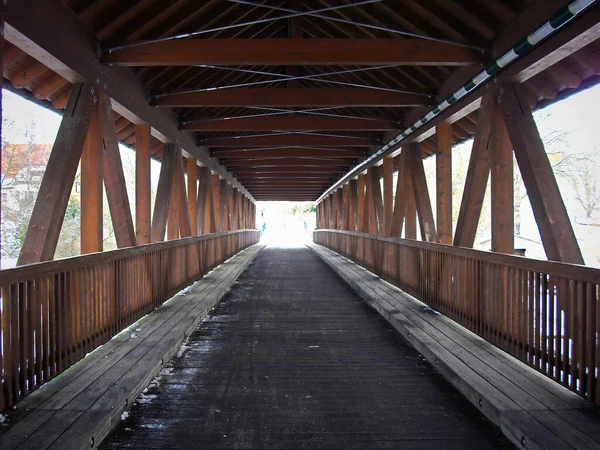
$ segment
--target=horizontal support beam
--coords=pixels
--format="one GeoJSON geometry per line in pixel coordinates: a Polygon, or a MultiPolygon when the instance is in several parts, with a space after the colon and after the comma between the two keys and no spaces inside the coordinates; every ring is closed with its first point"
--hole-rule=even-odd
{"type": "Polygon", "coordinates": [[[461,66],[481,63],[484,55],[460,46],[420,39],[216,39],[180,39],[144,44],[103,53],[102,62],[111,65],[134,66],[171,66],[212,65],[383,65],[429,66],[461,66]]]}
{"type": "Polygon", "coordinates": [[[201,141],[202,145],[208,147],[242,147],[246,148],[257,147],[288,147],[292,146],[303,147],[365,147],[378,144],[379,140],[361,137],[345,137],[321,135],[295,134],[276,134],[278,135],[258,136],[253,136],[222,138],[209,138],[201,141]]]}
{"type": "Polygon", "coordinates": [[[319,167],[344,168],[354,164],[356,160],[330,159],[298,158],[284,158],[280,159],[243,160],[227,160],[223,161],[223,164],[231,168],[238,167],[265,167],[270,166],[274,167],[281,166],[290,166],[301,167],[299,166],[312,167],[314,166],[319,167]]]}
{"type": "Polygon", "coordinates": [[[177,93],[160,93],[151,98],[150,105],[164,107],[247,107],[251,106],[262,107],[316,107],[339,106],[368,107],[408,107],[433,105],[427,96],[409,93],[394,92],[364,88],[231,88],[197,92],[177,93]]]}
{"type": "Polygon", "coordinates": [[[152,108],[148,103],[148,94],[146,86],[132,71],[126,68],[101,66],[96,55],[99,44],[97,39],[61,0],[20,0],[5,3],[5,39],[54,71],[72,83],[79,83],[86,80],[98,91],[104,91],[112,100],[112,106],[114,110],[135,124],[148,123],[152,128],[152,135],[164,142],[175,142],[188,153],[239,189],[247,196],[247,191],[215,160],[209,157],[206,150],[197,146],[192,134],[178,130],[178,123],[173,112],[152,108]]]}
{"type": "Polygon", "coordinates": [[[207,119],[182,123],[179,129],[191,131],[270,131],[274,130],[285,131],[382,131],[398,129],[402,126],[398,123],[384,118],[370,118],[366,119],[316,116],[287,116],[283,117],[252,117],[217,119],[207,119]]]}
{"type": "Polygon", "coordinates": [[[245,175],[247,174],[258,175],[278,173],[293,174],[299,174],[303,175],[308,174],[319,174],[324,173],[334,175],[338,175],[342,172],[330,167],[259,167],[254,169],[250,167],[239,167],[235,170],[236,174],[245,175]]]}
{"type": "Polygon", "coordinates": [[[293,148],[281,149],[276,148],[267,150],[231,150],[214,153],[212,156],[222,159],[249,159],[260,158],[283,157],[313,157],[336,158],[359,158],[367,156],[367,152],[362,150],[334,150],[302,148],[296,149],[293,148]]]}

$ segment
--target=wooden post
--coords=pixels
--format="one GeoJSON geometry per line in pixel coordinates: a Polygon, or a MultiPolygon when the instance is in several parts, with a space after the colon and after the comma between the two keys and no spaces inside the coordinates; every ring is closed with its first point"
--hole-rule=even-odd
{"type": "Polygon", "coordinates": [[[366,174],[359,174],[358,177],[358,231],[363,232],[368,232],[368,223],[366,203],[366,174]]]}
{"type": "Polygon", "coordinates": [[[81,254],[99,252],[103,251],[103,145],[102,128],[99,116],[99,109],[97,104],[93,110],[83,152],[81,156],[81,239],[80,244],[81,254]]]}
{"type": "Polygon", "coordinates": [[[220,180],[220,185],[219,189],[220,193],[220,202],[221,208],[220,212],[222,219],[222,226],[221,231],[230,231],[230,214],[228,200],[228,182],[225,180],[220,180]]]}
{"type": "Polygon", "coordinates": [[[150,152],[151,134],[151,127],[147,124],[136,125],[135,132],[136,168],[136,241],[138,245],[151,243],[151,157],[150,152]]]}
{"type": "Polygon", "coordinates": [[[103,162],[103,177],[117,245],[119,248],[135,246],[136,242],[135,229],[133,223],[123,170],[110,99],[106,94],[100,93],[100,115],[102,122],[102,127],[104,143],[103,162]]]}
{"type": "MultiPolygon", "coordinates": [[[[412,176],[408,173],[410,165],[408,159],[408,152],[405,158],[405,165],[407,169],[404,180],[405,186],[405,197],[406,201],[405,208],[405,239],[417,239],[417,228],[416,224],[417,214],[414,192],[412,180],[412,176]]],[[[404,148],[403,151],[407,151],[404,148]]]]}
{"type": "Polygon", "coordinates": [[[491,186],[491,251],[510,254],[514,254],[514,190],[513,167],[513,153],[511,144],[503,117],[498,105],[495,105],[490,140],[491,186]]]}
{"type": "Polygon", "coordinates": [[[222,224],[221,202],[220,187],[220,180],[219,175],[213,174],[211,177],[211,188],[212,196],[211,201],[213,208],[214,219],[215,225],[215,232],[223,231],[222,224]]]}
{"type": "Polygon", "coordinates": [[[422,239],[429,242],[437,242],[437,237],[430,198],[422,159],[420,145],[417,143],[408,144],[408,151],[407,156],[410,161],[410,173],[412,177],[412,181],[421,234],[422,239]]]}
{"type": "Polygon", "coordinates": [[[350,191],[350,184],[344,184],[342,188],[342,229],[349,230],[349,226],[350,220],[349,215],[350,211],[349,207],[350,191]]]}
{"type": "Polygon", "coordinates": [[[190,229],[191,235],[198,235],[197,208],[197,160],[192,157],[187,157],[187,190],[188,210],[190,222],[190,229]]]}
{"type": "Polygon", "coordinates": [[[18,260],[17,265],[30,264],[36,262],[51,260],[54,255],[72,187],[83,149],[93,109],[98,100],[90,85],[75,84],[72,88],[68,103],[47,165],[18,260]]]}
{"type": "MultiPolygon", "coordinates": [[[[179,151],[178,163],[175,167],[176,179],[176,186],[178,190],[177,198],[178,198],[179,225],[180,237],[191,237],[191,232],[190,219],[188,205],[183,164],[183,157],[179,151]]],[[[195,186],[194,188],[194,194],[195,192],[195,186]]]]}
{"type": "Polygon", "coordinates": [[[393,157],[385,157],[383,161],[383,197],[384,213],[384,235],[391,236],[393,217],[393,203],[394,199],[393,192],[393,172],[394,166],[393,157]]]}
{"type": "Polygon", "coordinates": [[[371,217],[375,220],[371,227],[372,232],[380,235],[384,234],[384,209],[381,186],[381,171],[379,167],[372,167],[369,169],[370,175],[370,186],[372,202],[373,214],[371,217]]]}
{"type": "Polygon", "coordinates": [[[443,122],[436,126],[437,141],[436,164],[436,192],[437,206],[436,210],[437,218],[437,232],[439,243],[443,244],[452,245],[452,161],[451,157],[452,139],[452,125],[447,122],[443,122]]]}
{"type": "Polygon", "coordinates": [[[404,147],[400,156],[400,161],[397,179],[394,210],[391,230],[390,235],[394,237],[400,237],[402,234],[403,223],[405,218],[405,213],[408,201],[407,198],[408,193],[406,190],[406,179],[407,175],[406,158],[407,151],[404,147]]]}
{"type": "Polygon", "coordinates": [[[349,180],[349,196],[348,200],[349,210],[349,225],[348,227],[349,231],[356,231],[358,222],[357,218],[358,196],[358,180],[349,180]]]}
{"type": "Polygon", "coordinates": [[[181,159],[180,151],[178,148],[176,151],[172,177],[171,196],[169,206],[167,221],[167,240],[174,240],[179,239],[179,222],[180,218],[179,213],[179,198],[178,175],[177,171],[178,163],[177,159],[181,159]]]}
{"type": "Polygon", "coordinates": [[[171,198],[173,179],[173,167],[175,163],[176,149],[175,144],[165,144],[162,156],[161,168],[154,209],[152,220],[152,242],[159,242],[164,240],[167,224],[167,219],[171,198]]]}
{"type": "Polygon", "coordinates": [[[550,260],[578,264],[585,264],[549,161],[530,109],[527,103],[523,89],[520,85],[510,83],[502,86],[500,103],[506,125],[515,154],[540,232],[546,255],[550,260]]]}
{"type": "Polygon", "coordinates": [[[206,167],[199,167],[198,174],[199,181],[198,185],[197,206],[197,216],[198,230],[199,234],[207,234],[214,231],[214,219],[211,198],[211,178],[210,169],[206,167]]]}
{"type": "Polygon", "coordinates": [[[485,93],[482,99],[478,117],[478,121],[471,154],[467,175],[454,237],[454,246],[473,247],[490,171],[489,152],[488,144],[490,139],[493,112],[495,108],[495,100],[492,93],[485,93]]]}

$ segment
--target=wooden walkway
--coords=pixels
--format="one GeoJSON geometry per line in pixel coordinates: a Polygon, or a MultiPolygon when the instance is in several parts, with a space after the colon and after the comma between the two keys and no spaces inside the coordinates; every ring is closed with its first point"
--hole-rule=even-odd
{"type": "Polygon", "coordinates": [[[119,421],[121,415],[176,352],[184,340],[227,292],[231,286],[264,246],[255,245],[242,251],[219,266],[190,288],[177,295],[74,365],[5,412],[5,421],[0,427],[0,449],[95,449],[119,421]]]}
{"type": "Polygon", "coordinates": [[[351,261],[320,245],[310,245],[311,249],[317,254],[361,297],[378,312],[435,366],[474,405],[499,427],[514,444],[522,448],[535,449],[600,449],[600,412],[596,406],[523,363],[446,317],[351,261]]]}
{"type": "Polygon", "coordinates": [[[138,400],[116,431],[101,446],[105,448],[363,448],[459,449],[512,447],[502,434],[391,327],[361,301],[335,273],[307,248],[268,248],[260,253],[217,308],[192,334],[189,340],[138,400]]]}

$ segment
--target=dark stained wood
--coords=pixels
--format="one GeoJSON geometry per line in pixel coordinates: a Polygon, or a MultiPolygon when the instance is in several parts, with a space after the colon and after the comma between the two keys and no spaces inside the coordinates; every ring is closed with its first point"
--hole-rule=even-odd
{"type": "Polygon", "coordinates": [[[179,149],[177,149],[174,162],[172,178],[171,195],[168,212],[167,221],[167,240],[177,240],[180,236],[180,214],[179,210],[180,204],[180,193],[179,184],[180,180],[179,175],[179,161],[181,158],[181,154],[179,149]]]}
{"type": "Polygon", "coordinates": [[[210,187],[210,169],[206,167],[198,167],[198,181],[197,204],[197,214],[198,234],[205,234],[210,233],[213,227],[214,223],[211,223],[212,215],[212,211],[210,187]]]}
{"type": "Polygon", "coordinates": [[[513,83],[502,85],[501,109],[515,154],[540,232],[547,256],[550,260],[580,264],[584,263],[583,258],[551,167],[541,139],[521,86],[513,83]]]}
{"type": "Polygon", "coordinates": [[[304,147],[316,146],[329,147],[364,147],[376,144],[377,140],[361,137],[347,137],[329,136],[281,134],[282,135],[260,136],[248,136],[236,138],[209,138],[201,141],[202,145],[210,147],[242,147],[246,148],[259,147],[287,147],[291,146],[304,147]]]}
{"type": "Polygon", "coordinates": [[[151,141],[150,126],[146,124],[136,125],[135,132],[136,168],[136,241],[138,245],[151,243],[151,183],[150,148],[151,141]]]}
{"type": "Polygon", "coordinates": [[[230,88],[228,89],[180,93],[162,93],[158,96],[152,98],[150,102],[151,106],[168,107],[243,107],[252,106],[275,107],[320,107],[342,105],[358,107],[405,107],[427,105],[432,103],[425,95],[385,91],[363,88],[300,88],[292,89],[230,88]]]}
{"type": "Polygon", "coordinates": [[[405,228],[404,234],[406,239],[410,239],[417,240],[417,211],[413,185],[412,174],[410,173],[411,167],[407,149],[403,148],[402,152],[406,152],[404,164],[407,170],[404,180],[405,185],[404,190],[406,198],[404,220],[405,224],[404,228],[405,228]]]}
{"type": "Polygon", "coordinates": [[[503,117],[498,105],[496,104],[493,118],[489,149],[491,172],[491,251],[512,254],[514,250],[514,190],[513,167],[513,150],[503,117]]]}
{"type": "MultiPolygon", "coordinates": [[[[183,156],[180,155],[177,159],[175,170],[175,175],[176,177],[175,184],[178,191],[178,202],[177,206],[179,214],[179,223],[180,235],[182,238],[191,236],[190,214],[188,208],[188,200],[186,190],[186,185],[184,176],[183,161],[183,156]]],[[[194,184],[193,189],[195,194],[195,186],[194,184]]]]}
{"type": "Polygon", "coordinates": [[[393,199],[394,201],[393,192],[393,157],[385,157],[383,164],[383,188],[384,220],[384,225],[385,235],[390,236],[391,234],[393,218],[393,199]]]}
{"type": "Polygon", "coordinates": [[[176,163],[175,158],[178,150],[175,144],[169,143],[164,146],[162,155],[161,168],[158,185],[152,220],[152,242],[164,241],[167,224],[167,220],[171,198],[173,182],[173,175],[174,167],[176,163]]]}
{"type": "Polygon", "coordinates": [[[358,180],[349,180],[349,195],[348,199],[349,207],[349,225],[348,229],[351,231],[356,231],[358,226],[358,180]]]}
{"type": "Polygon", "coordinates": [[[472,247],[474,242],[490,171],[489,152],[488,146],[490,137],[495,101],[491,93],[486,93],[478,113],[477,130],[475,135],[462,198],[454,239],[454,246],[472,247]]]}
{"type": "Polygon", "coordinates": [[[213,209],[214,220],[215,226],[215,231],[219,232],[223,230],[222,225],[222,211],[220,187],[220,179],[218,175],[214,174],[211,177],[211,196],[212,194],[211,202],[213,209]]]}
{"type": "Polygon", "coordinates": [[[390,236],[399,237],[402,235],[402,230],[405,217],[407,202],[407,196],[410,195],[406,190],[406,178],[408,176],[408,169],[406,165],[406,155],[407,151],[403,147],[402,152],[399,156],[399,167],[398,171],[394,207],[394,211],[390,236]]]}
{"type": "Polygon", "coordinates": [[[393,130],[399,128],[400,124],[389,119],[372,117],[363,119],[357,118],[346,118],[315,116],[301,116],[273,117],[253,117],[218,119],[207,119],[182,123],[180,127],[182,130],[195,131],[270,131],[274,130],[289,131],[377,131],[393,130]]]}
{"type": "Polygon", "coordinates": [[[278,148],[254,150],[241,148],[240,150],[234,150],[218,151],[214,152],[214,156],[221,159],[258,159],[262,158],[303,157],[345,158],[359,158],[367,156],[367,151],[352,148],[343,150],[337,149],[333,149],[329,150],[325,149],[305,148],[278,148]]]}
{"type": "Polygon", "coordinates": [[[421,234],[422,239],[431,242],[437,242],[437,237],[430,198],[422,159],[420,145],[416,143],[407,145],[407,157],[409,164],[413,187],[421,234]]]}
{"type": "Polygon", "coordinates": [[[93,93],[90,85],[77,84],[72,87],[70,98],[55,141],[40,188],[24,240],[17,264],[22,265],[42,261],[47,261],[53,258],[62,224],[78,165],[83,149],[94,105],[97,98],[93,93]]]}
{"type": "Polygon", "coordinates": [[[320,158],[310,158],[270,158],[250,160],[233,159],[223,161],[224,165],[236,172],[241,168],[247,167],[254,168],[264,168],[273,167],[277,169],[288,167],[296,170],[300,170],[316,168],[325,168],[331,172],[338,172],[354,164],[357,159],[329,158],[322,157],[320,158]]]}
{"type": "Polygon", "coordinates": [[[7,3],[6,13],[7,20],[6,39],[21,48],[26,48],[31,55],[71,82],[80,83],[86,80],[115,100],[115,108],[120,114],[132,119],[135,123],[146,122],[172,142],[178,142],[186,151],[246,193],[247,192],[226,170],[209,157],[205,149],[197,146],[192,134],[177,130],[178,123],[173,114],[151,107],[148,103],[148,94],[146,85],[129,69],[102,66],[97,59],[98,41],[87,25],[81,22],[61,0],[21,0],[17,2],[7,3]]]}
{"type": "Polygon", "coordinates": [[[366,201],[366,174],[359,174],[357,183],[358,189],[357,200],[358,208],[357,212],[358,218],[358,226],[357,224],[358,231],[364,232],[368,232],[368,220],[366,216],[366,209],[365,205],[366,201]]]}
{"type": "Polygon", "coordinates": [[[451,155],[452,139],[452,125],[447,122],[442,122],[436,128],[437,145],[436,158],[436,195],[437,203],[436,207],[437,223],[437,232],[439,243],[443,244],[452,245],[452,159],[451,155]]]}
{"type": "Polygon", "coordinates": [[[370,169],[370,187],[372,195],[375,222],[373,228],[377,234],[385,234],[385,226],[384,207],[380,179],[381,181],[381,169],[378,167],[374,167],[370,169]]]}
{"type": "Polygon", "coordinates": [[[470,65],[483,62],[483,56],[465,48],[442,43],[418,39],[353,39],[327,40],[319,39],[270,39],[266,40],[250,39],[207,40],[201,39],[181,39],[152,43],[139,47],[121,49],[103,55],[102,60],[105,64],[129,66],[185,66],[205,64],[222,65],[381,65],[389,64],[402,65],[423,65],[450,66],[470,65]]]}
{"type": "Polygon", "coordinates": [[[117,244],[119,248],[129,247],[136,245],[136,237],[134,228],[120,153],[112,112],[111,100],[105,94],[101,94],[99,104],[104,144],[103,161],[103,178],[117,244]]]}
{"type": "Polygon", "coordinates": [[[81,156],[81,243],[81,254],[99,252],[103,250],[103,142],[102,125],[99,118],[98,104],[93,109],[83,152],[81,156]]]}
{"type": "Polygon", "coordinates": [[[197,178],[198,168],[196,159],[192,157],[187,157],[187,191],[188,209],[190,224],[190,229],[191,235],[198,235],[197,207],[198,203],[197,198],[198,187],[197,178]]]}

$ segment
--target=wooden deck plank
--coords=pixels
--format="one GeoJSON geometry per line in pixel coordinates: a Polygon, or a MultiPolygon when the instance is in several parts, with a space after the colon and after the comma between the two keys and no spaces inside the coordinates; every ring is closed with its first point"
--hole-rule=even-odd
{"type": "Polygon", "coordinates": [[[185,295],[177,295],[137,322],[64,373],[16,405],[15,409],[8,413],[8,425],[0,436],[0,448],[48,448],[53,445],[57,448],[89,448],[92,437],[97,446],[118,422],[118,418],[176,351],[186,337],[227,292],[231,285],[260,251],[264,246],[255,245],[232,257],[193,285],[185,295]]]}
{"type": "Polygon", "coordinates": [[[474,405],[479,406],[479,397],[483,400],[481,409],[515,444],[520,445],[524,437],[528,448],[598,448],[600,441],[600,423],[598,410],[592,404],[527,366],[443,315],[436,314],[424,304],[347,259],[321,246],[311,245],[312,249],[320,256],[362,297],[407,338],[420,351],[446,376],[474,405]],[[506,402],[494,403],[504,397],[509,398],[512,404],[506,402]]]}

